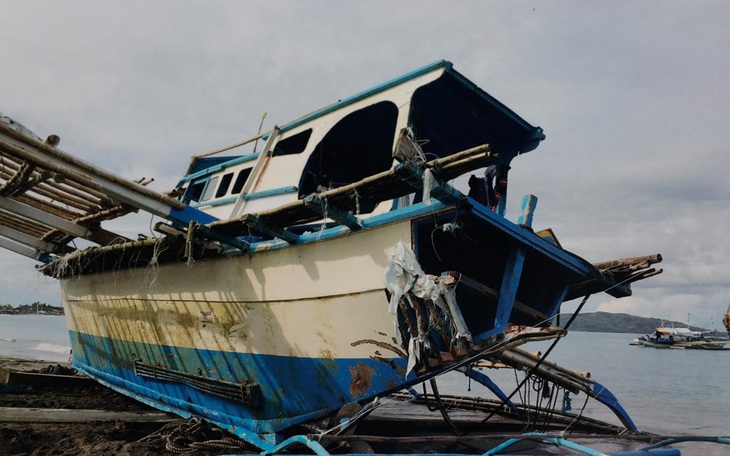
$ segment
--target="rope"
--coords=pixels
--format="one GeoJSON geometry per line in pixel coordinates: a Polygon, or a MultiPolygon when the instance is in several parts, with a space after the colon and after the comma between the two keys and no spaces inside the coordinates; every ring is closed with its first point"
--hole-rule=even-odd
{"type": "Polygon", "coordinates": [[[194,257],[193,243],[195,235],[195,231],[197,224],[195,221],[190,221],[188,226],[188,230],[186,235],[185,250],[185,256],[187,259],[187,266],[190,267],[194,262],[194,257]]]}
{"type": "Polygon", "coordinates": [[[176,454],[188,454],[211,450],[242,450],[255,451],[249,444],[237,438],[227,435],[226,431],[212,426],[198,417],[193,417],[186,421],[178,421],[169,423],[158,430],[142,438],[137,442],[155,443],[164,444],[166,451],[176,454]]]}
{"type": "MultiPolygon", "coordinates": [[[[542,364],[562,337],[558,337],[553,342],[546,352],[530,370],[524,379],[507,398],[503,399],[498,407],[478,424],[483,424],[493,417],[495,413],[505,405],[518,391],[521,388],[527,383],[534,373],[542,364]]],[[[570,326],[580,312],[590,296],[588,293],[584,298],[568,321],[563,329],[567,331],[570,326]]]]}
{"type": "Polygon", "coordinates": [[[575,417],[561,433],[561,435],[563,435],[567,432],[568,432],[571,427],[574,424],[581,418],[584,412],[590,397],[589,395],[586,395],[586,398],[582,406],[580,411],[575,417]]]}
{"type": "Polygon", "coordinates": [[[429,411],[434,411],[438,410],[441,414],[445,422],[456,436],[460,436],[462,434],[453,422],[448,414],[448,412],[445,407],[439,392],[435,378],[430,378],[430,384],[432,388],[434,399],[437,407],[432,408],[428,400],[428,395],[426,394],[425,383],[423,385],[424,394],[423,395],[426,405],[429,411]]]}

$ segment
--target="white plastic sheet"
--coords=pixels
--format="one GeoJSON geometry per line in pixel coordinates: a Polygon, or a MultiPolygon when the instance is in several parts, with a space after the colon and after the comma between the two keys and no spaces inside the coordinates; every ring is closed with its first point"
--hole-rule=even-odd
{"type": "MultiPolygon", "coordinates": [[[[456,303],[455,291],[450,282],[443,278],[425,273],[418,262],[414,253],[400,241],[394,247],[390,263],[386,269],[384,279],[387,288],[391,295],[389,305],[389,311],[393,316],[396,336],[399,344],[401,342],[397,316],[398,303],[409,291],[419,298],[433,302],[446,313],[456,330],[456,338],[463,338],[472,341],[471,335],[456,303]]],[[[428,348],[428,339],[425,333],[409,339],[408,348],[409,356],[406,377],[420,360],[420,355],[423,349],[428,348]]],[[[410,299],[405,300],[412,306],[410,299]]]]}

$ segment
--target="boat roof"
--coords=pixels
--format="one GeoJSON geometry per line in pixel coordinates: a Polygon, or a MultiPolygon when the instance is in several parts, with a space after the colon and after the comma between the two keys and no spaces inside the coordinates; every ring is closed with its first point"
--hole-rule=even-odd
{"type": "MultiPolygon", "coordinates": [[[[301,116],[282,125],[279,129],[279,135],[309,123],[313,122],[326,115],[346,108],[360,101],[406,84],[428,74],[434,74],[436,79],[426,78],[422,86],[413,91],[412,98],[418,97],[420,107],[439,114],[436,120],[443,125],[449,124],[440,131],[454,131],[454,135],[447,139],[455,150],[464,150],[476,144],[489,143],[493,150],[502,149],[512,155],[522,154],[534,150],[545,137],[542,128],[532,125],[453,68],[453,64],[446,60],[440,60],[400,76],[301,116]],[[481,140],[475,137],[486,138],[481,140]]],[[[210,157],[211,153],[194,157],[181,183],[203,174],[217,171],[222,167],[234,165],[240,157],[210,157]]],[[[226,151],[249,142],[245,141],[236,145],[222,148],[218,151],[226,151]]],[[[251,139],[267,139],[270,131],[251,139]]]]}
{"type": "MultiPolygon", "coordinates": [[[[523,134],[535,133],[536,127],[532,126],[506,106],[490,95],[453,68],[453,63],[443,59],[430,64],[390,80],[352,96],[326,106],[292,121],[279,128],[282,133],[361,100],[415,79],[423,75],[437,71],[443,72],[443,76],[453,88],[457,85],[465,89],[472,94],[482,107],[488,107],[491,111],[498,112],[507,118],[512,122],[511,128],[524,130],[523,134]]],[[[455,103],[464,101],[457,98],[449,101],[455,103]]],[[[533,146],[531,150],[537,146],[538,140],[533,146]]],[[[539,139],[544,139],[544,134],[539,139]]]]}

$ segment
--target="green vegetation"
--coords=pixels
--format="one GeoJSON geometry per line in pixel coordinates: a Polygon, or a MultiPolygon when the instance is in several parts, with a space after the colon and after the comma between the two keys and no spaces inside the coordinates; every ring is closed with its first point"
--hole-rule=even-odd
{"type": "Polygon", "coordinates": [[[31,314],[58,315],[63,315],[64,313],[63,308],[59,306],[54,306],[39,302],[33,302],[35,303],[15,306],[7,304],[0,304],[0,314],[22,315],[31,314]]]}
{"type": "MultiPolygon", "coordinates": [[[[573,331],[600,332],[625,333],[642,334],[653,333],[655,329],[660,326],[675,327],[686,327],[686,323],[671,321],[655,318],[642,317],[621,313],[593,312],[595,313],[581,313],[576,318],[569,329],[573,331]]],[[[572,315],[566,314],[560,314],[560,326],[564,326],[572,315]]],[[[708,330],[690,325],[690,329],[694,331],[706,331],[708,330]]]]}

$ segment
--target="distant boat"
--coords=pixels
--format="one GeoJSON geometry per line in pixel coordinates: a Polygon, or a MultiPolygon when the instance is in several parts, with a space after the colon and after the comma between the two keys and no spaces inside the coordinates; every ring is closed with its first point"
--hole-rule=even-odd
{"type": "Polygon", "coordinates": [[[727,340],[706,337],[702,332],[697,331],[693,331],[688,328],[682,328],[664,327],[662,326],[655,329],[653,334],[635,338],[631,345],[640,345],[655,348],[690,349],[719,350],[725,349],[725,345],[730,342],[727,340]]]}

